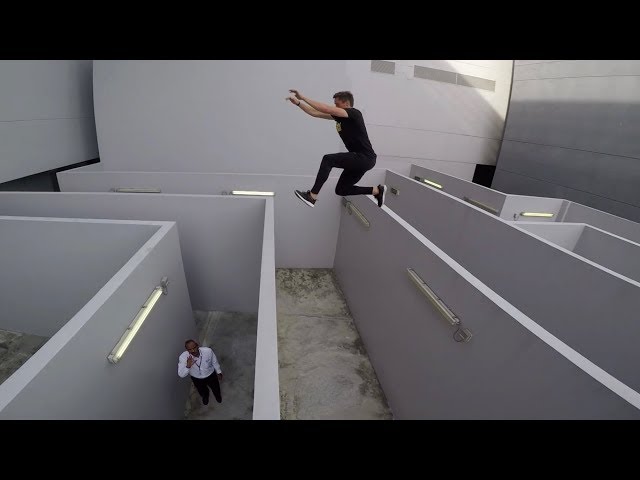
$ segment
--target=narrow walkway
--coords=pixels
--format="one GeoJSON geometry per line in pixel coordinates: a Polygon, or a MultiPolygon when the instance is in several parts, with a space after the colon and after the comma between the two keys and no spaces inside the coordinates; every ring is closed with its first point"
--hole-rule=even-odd
{"type": "MultiPolygon", "coordinates": [[[[211,392],[208,406],[203,405],[200,397],[192,384],[185,411],[185,418],[191,420],[252,420],[257,330],[257,316],[252,314],[220,312],[194,311],[200,345],[212,348],[220,364],[224,378],[221,383],[222,403],[218,404],[211,392]]],[[[191,383],[190,377],[181,380],[191,383]]]]}
{"type": "Polygon", "coordinates": [[[386,400],[337,282],[332,269],[276,269],[277,287],[278,339],[281,407],[282,420],[293,419],[393,419],[386,400]]]}

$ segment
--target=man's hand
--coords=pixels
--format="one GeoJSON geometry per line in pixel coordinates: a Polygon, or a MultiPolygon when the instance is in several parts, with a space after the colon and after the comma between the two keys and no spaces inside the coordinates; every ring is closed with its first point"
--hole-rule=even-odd
{"type": "Polygon", "coordinates": [[[299,100],[295,100],[297,99],[293,96],[290,96],[285,99],[286,100],[288,100],[293,104],[297,106],[299,105],[299,100]]]}
{"type": "Polygon", "coordinates": [[[189,356],[187,360],[187,368],[191,368],[195,361],[195,359],[191,356],[189,356]]]}
{"type": "Polygon", "coordinates": [[[298,91],[294,89],[290,89],[289,92],[293,94],[299,100],[303,99],[302,98],[302,96],[298,91]]]}
{"type": "Polygon", "coordinates": [[[218,375],[219,382],[220,381],[224,380],[223,379],[223,374],[221,373],[216,374],[218,375]]]}

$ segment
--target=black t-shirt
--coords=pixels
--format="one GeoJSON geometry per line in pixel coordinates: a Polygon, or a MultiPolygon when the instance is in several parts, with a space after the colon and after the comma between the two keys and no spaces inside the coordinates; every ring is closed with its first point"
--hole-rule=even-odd
{"type": "Polygon", "coordinates": [[[355,152],[375,157],[376,155],[369,140],[362,113],[358,110],[354,108],[344,108],[349,117],[342,117],[332,116],[336,122],[336,127],[337,131],[349,152],[355,152]]]}

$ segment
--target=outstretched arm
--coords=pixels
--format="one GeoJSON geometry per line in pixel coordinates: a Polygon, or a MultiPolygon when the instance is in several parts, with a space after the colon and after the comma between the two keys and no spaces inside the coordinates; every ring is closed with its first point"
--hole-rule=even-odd
{"type": "Polygon", "coordinates": [[[317,118],[321,118],[330,120],[334,120],[332,116],[328,114],[322,113],[301,101],[297,99],[293,96],[287,97],[287,100],[291,101],[294,105],[299,106],[303,111],[309,115],[317,118]]]}
{"type": "Polygon", "coordinates": [[[291,89],[290,92],[293,93],[298,100],[305,102],[313,108],[321,113],[344,118],[348,117],[347,111],[344,109],[310,99],[305,97],[296,90],[291,89]]]}

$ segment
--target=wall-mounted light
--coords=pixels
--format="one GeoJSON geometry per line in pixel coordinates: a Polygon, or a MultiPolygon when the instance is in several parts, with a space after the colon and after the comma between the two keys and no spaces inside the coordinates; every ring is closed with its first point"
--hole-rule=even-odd
{"type": "Polygon", "coordinates": [[[107,358],[109,362],[116,364],[122,357],[133,339],[141,327],[143,323],[161,296],[168,294],[168,277],[163,277],[159,286],[156,286],[153,292],[142,306],[131,323],[107,358]]]}
{"type": "Polygon", "coordinates": [[[231,195],[255,196],[275,196],[275,192],[265,191],[248,191],[234,190],[232,192],[231,190],[231,195]]]}
{"type": "Polygon", "coordinates": [[[465,196],[463,200],[475,206],[495,215],[499,214],[498,210],[491,206],[465,196]]]}
{"type": "Polygon", "coordinates": [[[456,315],[430,287],[424,281],[413,268],[407,268],[406,270],[410,278],[418,288],[429,300],[444,319],[454,327],[457,328],[453,335],[456,342],[469,342],[473,335],[469,329],[461,327],[461,321],[456,315]]]}
{"type": "Polygon", "coordinates": [[[538,212],[521,212],[520,211],[519,216],[528,217],[537,217],[550,218],[554,216],[554,214],[552,213],[538,212]]]}
{"type": "Polygon", "coordinates": [[[414,179],[421,182],[439,189],[443,189],[442,185],[439,184],[428,179],[415,176],[414,179]]]}
{"type": "Polygon", "coordinates": [[[161,193],[161,190],[158,188],[133,188],[125,187],[123,188],[112,188],[111,190],[112,192],[123,193],[161,193]]]}
{"type": "Polygon", "coordinates": [[[346,208],[347,212],[351,215],[353,214],[364,226],[367,230],[370,226],[370,223],[364,215],[353,203],[349,201],[344,197],[341,198],[342,205],[346,208]]]}

